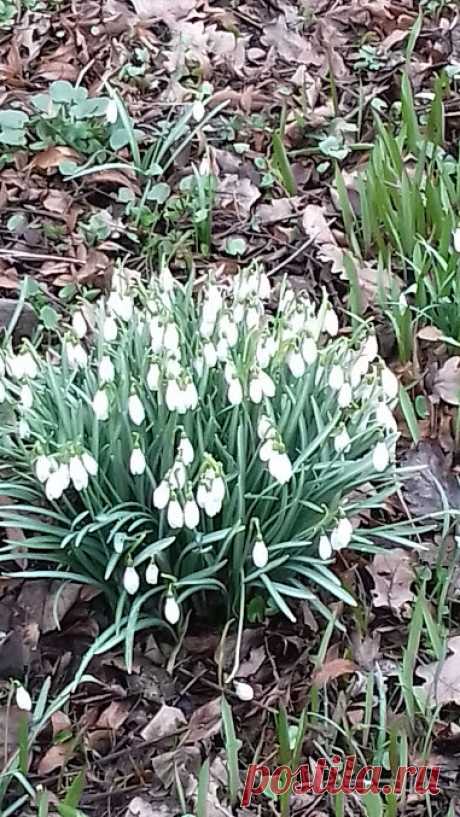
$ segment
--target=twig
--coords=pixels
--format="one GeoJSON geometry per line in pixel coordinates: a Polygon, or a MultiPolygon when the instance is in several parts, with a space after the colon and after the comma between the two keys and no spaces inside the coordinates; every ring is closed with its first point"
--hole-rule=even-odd
{"type": "Polygon", "coordinates": [[[52,261],[68,263],[69,264],[76,264],[85,265],[87,261],[71,257],[71,258],[62,257],[62,256],[44,254],[40,253],[34,253],[26,251],[10,249],[11,250],[0,249],[0,257],[7,257],[30,260],[52,261]]]}

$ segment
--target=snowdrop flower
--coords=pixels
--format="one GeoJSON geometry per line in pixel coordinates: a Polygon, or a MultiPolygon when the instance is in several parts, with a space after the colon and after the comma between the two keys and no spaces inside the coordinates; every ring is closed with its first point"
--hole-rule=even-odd
{"type": "Polygon", "coordinates": [[[287,453],[283,453],[274,451],[268,462],[268,469],[273,478],[282,485],[286,483],[291,479],[293,471],[291,463],[287,453]]]}
{"type": "Polygon", "coordinates": [[[307,336],[302,340],[301,347],[301,353],[304,360],[307,365],[313,365],[316,361],[318,354],[318,350],[317,345],[315,341],[312,337],[307,336]]]}
{"type": "Polygon", "coordinates": [[[101,421],[107,420],[109,415],[109,403],[108,396],[106,391],[99,389],[95,394],[92,401],[92,407],[97,419],[101,421]]]}
{"type": "Polygon", "coordinates": [[[45,483],[49,477],[51,473],[57,469],[58,465],[56,461],[52,458],[48,456],[44,455],[40,455],[37,459],[35,463],[35,471],[37,478],[41,483],[45,483]]]}
{"type": "Polygon", "coordinates": [[[265,272],[261,272],[259,275],[258,292],[257,290],[258,297],[262,300],[269,300],[271,293],[271,287],[270,280],[268,276],[265,272]]]}
{"type": "Polygon", "coordinates": [[[348,519],[344,518],[340,519],[335,529],[332,531],[330,539],[331,545],[333,550],[339,550],[347,547],[353,535],[353,527],[351,523],[348,519]]]}
{"type": "Polygon", "coordinates": [[[259,453],[259,457],[262,462],[268,462],[274,454],[274,444],[273,439],[267,439],[263,444],[260,449],[259,453]]]}
{"type": "Polygon", "coordinates": [[[228,347],[233,348],[237,344],[238,340],[238,329],[235,323],[228,314],[224,314],[221,318],[219,322],[218,328],[221,335],[223,336],[227,343],[228,347]]]}
{"type": "Polygon", "coordinates": [[[338,394],[338,404],[340,408],[344,409],[350,406],[352,402],[352,390],[350,384],[344,383],[341,388],[338,394]]]}
{"type": "Polygon", "coordinates": [[[232,405],[238,405],[242,403],[243,397],[243,392],[242,387],[240,382],[237,378],[233,378],[230,382],[227,395],[229,403],[232,405]]]}
{"type": "Polygon", "coordinates": [[[198,526],[200,517],[199,513],[199,509],[197,504],[195,500],[193,498],[186,500],[184,506],[183,513],[185,526],[190,530],[194,530],[198,526]]]}
{"type": "Polygon", "coordinates": [[[0,404],[2,404],[5,402],[6,398],[6,389],[4,384],[0,379],[0,404]]]}
{"type": "Polygon", "coordinates": [[[260,537],[256,541],[252,550],[252,559],[255,566],[260,569],[264,568],[267,564],[269,559],[269,555],[268,550],[264,541],[260,537]]]}
{"type": "Polygon", "coordinates": [[[454,248],[457,253],[460,253],[460,227],[454,231],[453,236],[453,240],[454,248]]]}
{"type": "Polygon", "coordinates": [[[178,529],[184,527],[184,514],[181,505],[177,499],[172,499],[169,503],[167,511],[167,520],[170,527],[174,529],[178,529]]]}
{"type": "Polygon", "coordinates": [[[390,457],[388,449],[384,442],[379,442],[375,447],[372,457],[372,461],[374,469],[379,473],[385,471],[388,466],[390,461],[390,457]]]}
{"type": "Polygon", "coordinates": [[[151,561],[146,570],[145,576],[145,580],[147,584],[152,585],[157,585],[159,576],[159,569],[155,562],[151,561]]]}
{"type": "Polygon", "coordinates": [[[118,332],[117,324],[114,318],[110,316],[107,316],[104,321],[103,326],[103,338],[108,342],[112,342],[116,340],[118,332]]]}
{"type": "Polygon", "coordinates": [[[332,337],[337,336],[339,329],[339,324],[337,315],[333,308],[329,307],[326,312],[324,321],[323,330],[332,337]]]}
{"type": "Polygon", "coordinates": [[[185,388],[185,393],[186,409],[194,410],[198,404],[198,393],[194,383],[190,379],[185,388]]]}
{"type": "Polygon", "coordinates": [[[128,565],[125,569],[123,576],[123,585],[126,592],[130,595],[135,595],[139,589],[140,585],[140,578],[134,566],[128,565]]]}
{"type": "Polygon", "coordinates": [[[319,555],[322,560],[327,560],[331,558],[332,554],[332,547],[330,539],[327,535],[321,535],[319,542],[318,551],[319,555]]]}
{"type": "Polygon", "coordinates": [[[247,309],[246,314],[246,326],[249,331],[255,328],[259,325],[260,315],[258,310],[256,306],[252,306],[247,309]]]}
{"type": "Polygon", "coordinates": [[[21,439],[29,439],[31,432],[30,426],[26,419],[21,418],[18,425],[18,434],[21,439]]]}
{"type": "Polygon", "coordinates": [[[190,465],[194,459],[194,451],[193,446],[188,437],[184,433],[181,437],[178,449],[178,456],[181,460],[186,466],[190,465]]]}
{"type": "Polygon", "coordinates": [[[388,432],[393,433],[397,433],[397,424],[393,414],[391,410],[385,402],[381,402],[377,404],[376,411],[376,419],[379,424],[388,432]]]}
{"type": "Polygon", "coordinates": [[[369,360],[366,355],[361,355],[355,362],[352,367],[350,375],[350,383],[353,388],[357,388],[362,380],[362,377],[366,375],[369,367],[369,360]]]}
{"type": "Polygon", "coordinates": [[[351,441],[348,433],[345,427],[334,437],[334,447],[336,452],[340,454],[345,451],[349,448],[351,441]]]}
{"type": "Polygon", "coordinates": [[[87,452],[85,452],[81,455],[81,459],[86,470],[90,476],[96,476],[98,472],[98,464],[94,457],[87,452]]]}
{"type": "Polygon", "coordinates": [[[192,107],[192,116],[195,122],[200,122],[204,118],[205,114],[205,106],[201,100],[194,100],[192,107]]]}
{"type": "Polygon", "coordinates": [[[249,385],[249,395],[250,399],[253,403],[257,404],[261,402],[263,396],[263,392],[261,382],[257,376],[250,379],[249,385]]]}
{"type": "Polygon", "coordinates": [[[378,356],[378,342],[375,334],[370,334],[367,338],[363,346],[362,352],[367,358],[371,364],[378,356]]]}
{"type": "Polygon", "coordinates": [[[70,477],[75,489],[79,492],[87,488],[88,484],[88,473],[85,468],[82,461],[79,456],[74,456],[70,458],[69,467],[69,471],[70,477]]]}
{"type": "Polygon", "coordinates": [[[214,368],[217,363],[218,357],[216,348],[212,342],[206,342],[203,347],[203,357],[206,364],[209,368],[214,368]]]}
{"type": "Polygon", "coordinates": [[[398,380],[392,371],[388,367],[384,367],[381,373],[381,380],[382,388],[386,398],[390,401],[396,398],[398,394],[399,390],[399,385],[398,380]]]}
{"type": "Polygon", "coordinates": [[[169,484],[166,480],[162,480],[154,491],[153,496],[153,506],[159,510],[163,510],[167,505],[169,501],[170,497],[170,489],[169,484]]]}
{"type": "Polygon", "coordinates": [[[30,695],[27,691],[22,685],[18,685],[16,689],[15,699],[16,705],[20,710],[28,712],[32,711],[32,701],[30,695]]]}
{"type": "Polygon", "coordinates": [[[277,345],[275,339],[270,335],[269,335],[260,339],[257,345],[256,352],[256,360],[261,369],[265,369],[269,366],[270,362],[277,350],[277,345]]]}
{"type": "Polygon", "coordinates": [[[108,124],[115,124],[117,120],[118,116],[118,108],[115,99],[110,99],[107,104],[105,115],[106,120],[108,124]]]}
{"type": "Polygon", "coordinates": [[[330,371],[328,381],[329,386],[332,390],[336,391],[340,391],[344,383],[344,372],[342,367],[338,365],[333,365],[330,371]]]}
{"type": "Polygon", "coordinates": [[[75,334],[79,339],[83,339],[87,332],[88,327],[85,319],[82,312],[79,310],[73,314],[72,323],[72,328],[75,334]]]}
{"type": "Polygon", "coordinates": [[[51,501],[59,499],[62,495],[68,486],[70,478],[68,466],[60,465],[58,469],[50,474],[45,486],[45,493],[48,500],[51,501]]]}
{"type": "Polygon", "coordinates": [[[295,350],[291,350],[286,357],[286,361],[290,371],[292,375],[296,378],[300,378],[305,372],[306,368],[305,361],[301,353],[295,350]]]}
{"type": "Polygon", "coordinates": [[[267,436],[269,432],[273,429],[273,425],[271,420],[266,415],[262,415],[259,420],[257,427],[257,434],[259,439],[264,440],[267,436]]]}
{"type": "Polygon", "coordinates": [[[132,451],[130,457],[129,469],[132,475],[142,475],[145,471],[146,465],[146,461],[144,455],[142,451],[139,447],[135,447],[132,451]]]}
{"type": "Polygon", "coordinates": [[[32,408],[33,402],[33,394],[31,389],[29,385],[26,384],[21,387],[20,397],[22,408],[28,410],[32,408]]]}
{"type": "Polygon", "coordinates": [[[129,322],[131,320],[133,313],[133,301],[131,297],[126,295],[121,295],[116,292],[112,292],[109,297],[107,303],[107,307],[109,311],[114,313],[118,317],[125,322],[129,322]]]}
{"type": "Polygon", "coordinates": [[[110,357],[106,355],[102,357],[98,367],[98,372],[99,380],[102,385],[113,382],[115,375],[114,367],[110,357]]]}
{"type": "Polygon", "coordinates": [[[23,355],[7,355],[6,362],[6,369],[9,375],[15,379],[19,380],[25,375],[23,355]]]}
{"type": "Polygon", "coordinates": [[[178,410],[178,406],[182,406],[182,394],[178,384],[175,379],[171,379],[168,383],[166,390],[165,399],[167,407],[171,412],[178,410]]]}
{"type": "Polygon", "coordinates": [[[140,426],[143,422],[145,418],[145,411],[142,403],[139,397],[136,393],[132,393],[129,398],[128,403],[128,413],[131,420],[136,426],[140,426]]]}
{"type": "Polygon", "coordinates": [[[71,368],[86,368],[88,360],[88,357],[86,351],[81,344],[77,344],[65,343],[65,349],[68,361],[71,368]]]}
{"type": "Polygon", "coordinates": [[[31,379],[36,378],[38,373],[38,367],[36,362],[30,351],[26,351],[20,355],[22,364],[23,374],[31,379]]]}
{"type": "Polygon", "coordinates": [[[164,610],[164,616],[166,620],[173,625],[177,624],[180,618],[180,608],[176,600],[172,594],[168,594],[165,601],[164,610]]]}
{"type": "Polygon", "coordinates": [[[176,460],[169,474],[169,483],[170,487],[174,490],[181,490],[185,487],[187,476],[186,468],[183,462],[179,460],[176,460]]]}
{"type": "Polygon", "coordinates": [[[253,700],[254,696],[254,691],[252,687],[248,684],[244,682],[236,681],[234,682],[235,692],[236,696],[243,702],[249,702],[253,700]]]}
{"type": "Polygon", "coordinates": [[[160,373],[160,369],[158,363],[152,363],[149,368],[147,375],[147,383],[148,387],[151,391],[155,391],[159,389],[160,373]]]}
{"type": "Polygon", "coordinates": [[[167,351],[174,352],[178,350],[180,345],[180,341],[178,329],[175,323],[168,323],[164,329],[163,342],[163,346],[167,351]]]}

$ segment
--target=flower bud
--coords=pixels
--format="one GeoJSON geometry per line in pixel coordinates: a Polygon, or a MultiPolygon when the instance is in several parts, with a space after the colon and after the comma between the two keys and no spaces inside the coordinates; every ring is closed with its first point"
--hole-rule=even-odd
{"type": "Polygon", "coordinates": [[[126,566],[123,577],[123,584],[124,588],[129,595],[133,595],[137,593],[140,585],[140,579],[138,574],[134,566],[126,566]]]}
{"type": "Polygon", "coordinates": [[[32,701],[30,696],[26,689],[22,685],[18,685],[16,689],[16,693],[15,698],[17,707],[21,710],[28,712],[30,712],[32,708],[32,701]]]}

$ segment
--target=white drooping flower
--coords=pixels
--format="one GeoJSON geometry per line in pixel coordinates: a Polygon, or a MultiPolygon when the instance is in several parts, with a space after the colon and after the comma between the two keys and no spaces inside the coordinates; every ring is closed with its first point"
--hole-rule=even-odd
{"type": "Polygon", "coordinates": [[[392,433],[397,433],[397,424],[394,416],[391,410],[385,402],[381,402],[377,404],[376,411],[376,420],[387,432],[392,433]]]}
{"type": "Polygon", "coordinates": [[[319,542],[318,551],[319,555],[322,560],[327,560],[331,558],[333,552],[331,542],[327,535],[321,535],[319,542]]]}
{"type": "Polygon", "coordinates": [[[40,455],[37,459],[35,463],[35,472],[38,479],[41,483],[45,483],[53,471],[57,470],[58,465],[56,461],[52,458],[48,456],[44,455],[40,455]]]}
{"type": "Polygon", "coordinates": [[[176,459],[169,473],[169,483],[170,487],[174,490],[182,490],[185,486],[187,478],[187,473],[186,468],[184,464],[180,459],[176,459]]]}
{"type": "Polygon", "coordinates": [[[7,394],[4,382],[0,380],[0,404],[2,404],[5,402],[7,394]]]}
{"type": "Polygon", "coordinates": [[[154,507],[159,510],[163,510],[167,506],[170,499],[170,489],[169,484],[167,480],[162,480],[154,491],[153,496],[153,501],[154,507]]]}
{"type": "Polygon", "coordinates": [[[204,118],[205,114],[205,106],[201,100],[194,100],[192,107],[192,116],[195,122],[200,122],[204,118]]]}
{"type": "Polygon", "coordinates": [[[257,344],[256,351],[256,360],[261,369],[266,369],[270,363],[277,350],[277,344],[274,338],[271,335],[261,336],[257,344]]]}
{"type": "Polygon", "coordinates": [[[178,500],[173,498],[168,505],[167,514],[167,518],[169,526],[174,529],[181,529],[184,525],[184,513],[182,508],[178,500]]]}
{"type": "Polygon", "coordinates": [[[85,468],[81,459],[79,456],[74,456],[70,458],[69,467],[69,471],[70,477],[75,489],[79,492],[87,488],[88,484],[88,473],[85,468]]]}
{"type": "Polygon", "coordinates": [[[454,248],[457,253],[460,253],[460,227],[459,227],[454,231],[453,236],[453,242],[454,248]]]}
{"type": "Polygon", "coordinates": [[[352,402],[352,391],[350,383],[344,383],[340,389],[338,395],[338,403],[339,407],[343,409],[349,407],[352,402]]]}
{"type": "Polygon", "coordinates": [[[214,344],[209,341],[203,345],[203,357],[206,364],[209,368],[213,368],[217,365],[218,357],[216,348],[214,344]]]}
{"type": "Polygon", "coordinates": [[[31,379],[36,379],[38,372],[38,367],[36,362],[31,352],[27,351],[21,354],[20,356],[22,363],[23,374],[31,379]]]}
{"type": "Polygon", "coordinates": [[[312,337],[307,336],[302,340],[301,347],[301,353],[304,360],[307,365],[313,365],[316,361],[318,354],[318,350],[316,342],[312,337]]]}
{"type": "Polygon", "coordinates": [[[62,464],[58,466],[57,470],[52,472],[46,481],[45,492],[48,500],[52,501],[59,499],[70,484],[70,477],[69,466],[66,464],[62,464]]]}
{"type": "Polygon", "coordinates": [[[109,402],[107,393],[104,389],[99,389],[95,394],[92,401],[92,407],[97,419],[103,421],[107,420],[109,415],[109,402]]]}
{"type": "Polygon", "coordinates": [[[147,375],[147,382],[148,388],[152,391],[157,391],[159,387],[160,377],[160,368],[158,364],[154,362],[150,366],[147,375]]]}
{"type": "Polygon", "coordinates": [[[31,389],[28,384],[24,384],[21,388],[20,393],[20,397],[22,409],[28,410],[32,408],[33,402],[33,394],[31,389]]]}
{"type": "Polygon", "coordinates": [[[27,690],[21,685],[16,687],[15,701],[18,708],[23,711],[30,712],[32,709],[32,702],[31,697],[27,690]]]}
{"type": "Polygon", "coordinates": [[[347,450],[351,442],[350,437],[345,427],[334,437],[334,448],[337,453],[341,453],[347,450]]]}
{"type": "Polygon", "coordinates": [[[178,329],[175,323],[168,323],[165,327],[163,337],[163,348],[170,352],[175,352],[179,349],[180,343],[180,339],[178,329]]]}
{"type": "Polygon", "coordinates": [[[114,314],[125,322],[129,322],[131,320],[133,313],[133,299],[128,295],[121,295],[117,292],[112,292],[109,297],[107,303],[107,307],[109,312],[114,314]]]}
{"type": "Polygon", "coordinates": [[[366,339],[363,346],[362,352],[368,359],[371,364],[378,356],[379,351],[378,348],[378,342],[375,334],[370,334],[366,339]]]}
{"type": "Polygon", "coordinates": [[[200,515],[198,506],[196,501],[192,498],[186,500],[183,510],[184,521],[185,527],[190,530],[194,530],[199,524],[200,515]]]}
{"type": "Polygon", "coordinates": [[[326,312],[325,318],[324,319],[323,330],[332,337],[337,336],[339,329],[339,324],[337,315],[333,308],[329,307],[326,312]]]}
{"type": "Polygon", "coordinates": [[[186,466],[190,465],[193,461],[195,456],[193,446],[189,438],[184,434],[181,437],[178,449],[178,457],[186,466]]]}
{"type": "Polygon", "coordinates": [[[129,469],[132,475],[142,475],[145,471],[146,465],[146,461],[144,455],[142,451],[139,447],[135,447],[132,451],[130,457],[129,469]]]}
{"type": "Polygon", "coordinates": [[[330,371],[328,381],[329,386],[332,390],[336,391],[340,391],[344,383],[345,379],[343,368],[339,365],[333,365],[330,371]]]}
{"type": "Polygon", "coordinates": [[[81,344],[74,344],[66,341],[65,346],[65,350],[69,365],[72,369],[80,368],[82,369],[87,367],[88,359],[87,352],[81,344]]]}
{"type": "Polygon", "coordinates": [[[249,702],[253,700],[254,696],[254,690],[247,682],[234,681],[235,692],[236,696],[243,702],[249,702]]]}
{"type": "Polygon", "coordinates": [[[259,453],[259,457],[262,462],[269,462],[270,458],[274,455],[274,442],[273,438],[269,438],[264,441],[261,447],[259,453]]]}
{"type": "Polygon", "coordinates": [[[287,483],[291,479],[293,471],[291,462],[286,452],[282,453],[274,450],[268,462],[268,469],[273,478],[282,485],[287,483]]]}
{"type": "Polygon", "coordinates": [[[390,457],[388,449],[384,442],[379,442],[375,447],[372,456],[372,461],[374,469],[379,473],[385,471],[388,466],[390,461],[390,457]]]}
{"type": "Polygon", "coordinates": [[[261,402],[263,396],[263,392],[261,383],[258,377],[256,376],[250,379],[249,384],[249,395],[250,399],[253,403],[257,404],[261,402]]]}
{"type": "Polygon", "coordinates": [[[104,320],[103,327],[103,338],[108,342],[112,342],[116,340],[118,332],[117,324],[115,319],[111,316],[107,316],[104,320]]]}
{"type": "Polygon", "coordinates": [[[85,319],[82,312],[78,310],[73,314],[72,323],[72,328],[75,334],[80,340],[84,338],[87,332],[88,327],[85,319]]]}
{"type": "Polygon", "coordinates": [[[292,375],[296,378],[300,378],[305,373],[306,369],[306,364],[303,355],[298,351],[294,349],[289,352],[286,358],[287,364],[292,375]]]}
{"type": "Polygon", "coordinates": [[[25,375],[23,355],[17,355],[11,354],[6,357],[6,369],[9,375],[14,378],[18,380],[22,379],[25,375]]]}
{"type": "Polygon", "coordinates": [[[151,561],[148,566],[145,573],[145,580],[147,584],[152,585],[157,585],[159,576],[159,569],[155,562],[151,561]]]}
{"type": "Polygon", "coordinates": [[[350,379],[351,386],[356,389],[359,385],[364,375],[366,375],[369,367],[369,358],[365,355],[360,355],[351,368],[350,379]]]}
{"type": "Polygon", "coordinates": [[[273,429],[273,424],[269,417],[262,415],[259,420],[257,427],[257,434],[260,440],[264,440],[269,434],[273,429]]]}
{"type": "Polygon", "coordinates": [[[95,458],[88,452],[84,452],[81,456],[82,461],[84,466],[86,470],[90,476],[96,476],[98,472],[98,464],[95,458]]]}
{"type": "Polygon", "coordinates": [[[228,314],[225,314],[220,318],[218,326],[218,330],[220,334],[225,340],[229,348],[233,348],[237,344],[238,340],[238,328],[236,324],[228,314]]]}
{"type": "Polygon", "coordinates": [[[330,542],[333,550],[339,550],[348,547],[348,545],[351,540],[353,533],[353,527],[350,521],[346,517],[339,520],[330,537],[330,542]]]}
{"type": "Polygon", "coordinates": [[[125,569],[123,576],[123,585],[126,592],[130,595],[135,595],[139,589],[140,585],[140,578],[138,573],[135,567],[129,564],[125,569]]]}
{"type": "Polygon", "coordinates": [[[98,368],[99,381],[102,385],[113,382],[115,377],[115,372],[113,364],[109,356],[106,355],[101,358],[98,368]]]}
{"type": "Polygon", "coordinates": [[[145,412],[144,407],[139,397],[136,393],[131,393],[128,402],[128,413],[131,420],[136,426],[140,426],[143,422],[145,418],[145,412]]]}
{"type": "Polygon", "coordinates": [[[261,538],[257,538],[253,547],[252,552],[252,559],[255,566],[260,569],[264,568],[267,564],[269,559],[269,553],[267,547],[265,543],[261,538]]]}
{"type": "Polygon", "coordinates": [[[164,616],[166,620],[169,623],[173,625],[177,624],[180,618],[180,608],[176,600],[172,594],[168,594],[165,601],[164,610],[164,616]]]}
{"type": "Polygon", "coordinates": [[[241,383],[238,378],[233,378],[229,384],[227,395],[229,403],[234,406],[242,404],[243,399],[243,391],[241,383]]]}
{"type": "Polygon", "coordinates": [[[384,367],[382,371],[381,376],[381,382],[383,391],[386,398],[390,401],[396,398],[398,394],[399,390],[399,385],[398,380],[392,371],[388,367],[384,367]]]}
{"type": "Polygon", "coordinates": [[[18,434],[21,439],[28,439],[31,434],[31,429],[29,424],[23,416],[18,423],[18,434]]]}

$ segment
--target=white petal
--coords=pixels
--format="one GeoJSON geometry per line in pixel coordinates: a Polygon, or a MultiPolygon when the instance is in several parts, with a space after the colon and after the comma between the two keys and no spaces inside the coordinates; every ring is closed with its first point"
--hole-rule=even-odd
{"type": "Polygon", "coordinates": [[[320,537],[318,551],[321,559],[326,560],[330,559],[332,555],[332,548],[331,543],[327,535],[323,535],[320,537]]]}
{"type": "Polygon", "coordinates": [[[390,460],[389,450],[384,442],[379,442],[376,446],[373,453],[372,458],[373,465],[375,470],[380,473],[386,470],[389,464],[390,460]]]}
{"type": "Polygon", "coordinates": [[[234,683],[236,696],[243,702],[249,702],[253,700],[254,696],[254,691],[252,687],[248,684],[244,682],[236,681],[234,683]]]}
{"type": "Polygon", "coordinates": [[[32,709],[32,701],[30,696],[26,689],[21,685],[16,688],[16,693],[15,697],[16,705],[20,710],[30,712],[32,709]]]}
{"type": "Polygon", "coordinates": [[[252,559],[255,566],[260,569],[265,567],[269,559],[269,555],[268,550],[263,540],[257,539],[254,545],[252,552],[252,559]]]}
{"type": "Polygon", "coordinates": [[[170,624],[175,625],[179,621],[180,617],[180,608],[176,600],[173,595],[168,595],[165,602],[164,609],[164,617],[170,624]]]}
{"type": "Polygon", "coordinates": [[[150,585],[155,585],[158,583],[159,573],[159,569],[155,562],[151,562],[146,569],[145,578],[146,583],[150,585]]]}
{"type": "Polygon", "coordinates": [[[142,402],[137,394],[131,394],[128,401],[128,412],[131,420],[135,425],[140,426],[143,422],[145,418],[145,411],[142,402]]]}
{"type": "Polygon", "coordinates": [[[167,513],[167,518],[169,526],[174,529],[181,529],[184,525],[184,516],[182,508],[179,502],[173,499],[169,502],[167,513]]]}
{"type": "Polygon", "coordinates": [[[154,491],[153,496],[153,501],[154,507],[160,510],[164,509],[168,503],[170,498],[170,490],[168,482],[164,479],[157,487],[154,491]]]}
{"type": "Polygon", "coordinates": [[[140,579],[138,574],[136,570],[133,566],[127,566],[124,572],[123,579],[123,584],[124,588],[129,595],[133,595],[137,593],[140,585],[140,579]]]}

